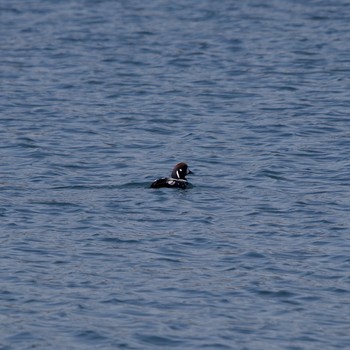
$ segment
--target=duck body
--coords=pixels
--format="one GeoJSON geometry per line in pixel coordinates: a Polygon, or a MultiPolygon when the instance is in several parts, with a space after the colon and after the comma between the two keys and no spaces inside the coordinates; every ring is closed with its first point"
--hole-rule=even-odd
{"type": "Polygon", "coordinates": [[[180,180],[172,178],[159,178],[152,183],[150,187],[153,188],[161,188],[165,187],[170,188],[177,188],[186,189],[189,183],[185,180],[180,180]]]}
{"type": "Polygon", "coordinates": [[[153,188],[176,188],[185,189],[190,185],[186,178],[187,175],[192,173],[188,168],[187,164],[183,162],[176,164],[171,174],[171,178],[160,178],[156,180],[152,183],[150,187],[153,188]]]}

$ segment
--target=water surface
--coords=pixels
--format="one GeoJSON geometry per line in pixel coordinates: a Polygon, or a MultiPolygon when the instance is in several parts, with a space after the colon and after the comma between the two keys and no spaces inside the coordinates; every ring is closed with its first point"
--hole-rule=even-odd
{"type": "Polygon", "coordinates": [[[0,195],[0,341],[1,349],[173,349],[347,349],[350,345],[349,213],[350,129],[350,7],[347,1],[208,1],[69,1],[2,1],[0,5],[0,158],[1,162],[0,195]],[[157,177],[167,176],[178,161],[186,161],[195,174],[189,178],[194,187],[188,190],[149,189],[149,184],[157,177]]]}

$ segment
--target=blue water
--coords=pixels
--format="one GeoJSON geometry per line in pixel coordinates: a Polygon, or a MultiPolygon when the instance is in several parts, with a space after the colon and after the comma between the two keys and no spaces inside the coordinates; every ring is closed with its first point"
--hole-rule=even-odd
{"type": "Polygon", "coordinates": [[[0,7],[0,349],[234,349],[350,349],[350,3],[344,0],[216,1],[178,1],[1,0],[0,7]],[[188,177],[194,187],[188,190],[148,189],[153,179],[169,175],[174,164],[185,160],[195,174],[188,177]]]}

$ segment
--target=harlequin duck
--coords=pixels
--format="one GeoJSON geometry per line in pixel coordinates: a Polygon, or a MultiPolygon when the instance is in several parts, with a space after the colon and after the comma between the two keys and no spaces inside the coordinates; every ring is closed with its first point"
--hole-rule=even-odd
{"type": "Polygon", "coordinates": [[[189,170],[187,164],[183,162],[176,164],[171,174],[171,178],[160,178],[156,180],[152,183],[150,187],[153,188],[163,188],[161,187],[177,188],[186,189],[189,184],[186,178],[186,175],[191,174],[193,172],[189,170]]]}

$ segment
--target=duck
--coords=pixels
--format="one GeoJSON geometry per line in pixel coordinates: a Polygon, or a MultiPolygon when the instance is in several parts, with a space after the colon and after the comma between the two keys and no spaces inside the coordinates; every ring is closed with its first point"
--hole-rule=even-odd
{"type": "Polygon", "coordinates": [[[167,177],[157,179],[150,184],[150,188],[176,188],[185,189],[191,184],[187,181],[186,176],[193,173],[188,167],[188,166],[185,162],[181,162],[176,164],[172,171],[171,176],[170,178],[165,178],[167,177]]]}

